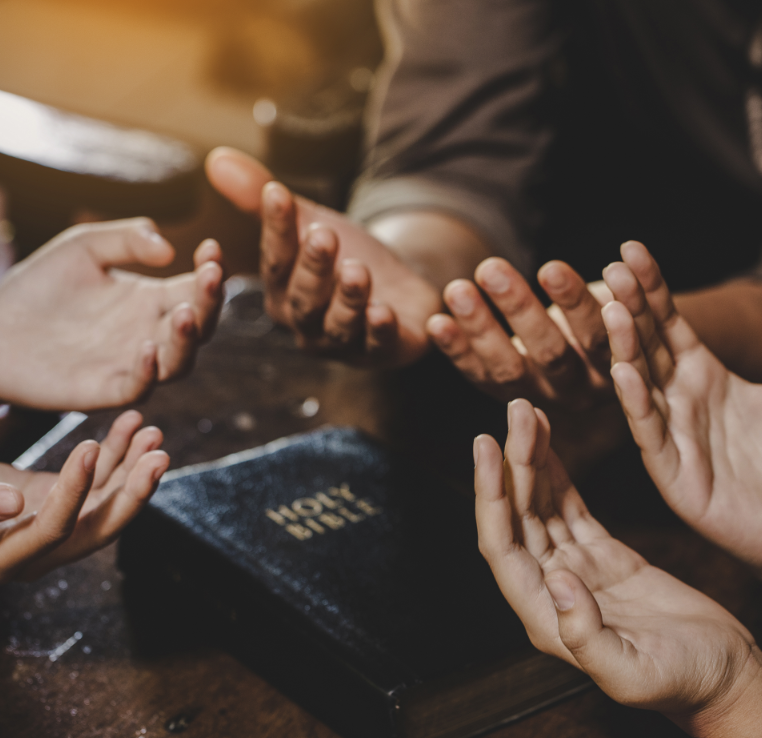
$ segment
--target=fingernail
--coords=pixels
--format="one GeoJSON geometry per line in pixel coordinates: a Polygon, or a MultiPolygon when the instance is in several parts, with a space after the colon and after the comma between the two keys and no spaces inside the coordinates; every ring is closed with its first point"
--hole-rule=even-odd
{"type": "Polygon", "coordinates": [[[575,599],[573,591],[566,582],[560,579],[554,578],[546,581],[546,585],[557,608],[560,612],[565,612],[571,609],[575,603],[575,599]]]}
{"type": "Polygon", "coordinates": [[[498,269],[494,269],[489,271],[481,277],[481,282],[483,287],[489,293],[498,295],[503,294],[508,291],[511,285],[511,281],[509,277],[498,269]]]}
{"type": "Polygon", "coordinates": [[[20,503],[19,494],[14,490],[3,485],[4,486],[0,486],[0,515],[6,516],[12,516],[17,514],[22,509],[20,503]]]}
{"type": "Polygon", "coordinates": [[[551,269],[549,274],[546,274],[544,280],[549,288],[556,291],[560,291],[566,288],[568,283],[566,276],[561,269],[551,269]]]}
{"type": "Polygon", "coordinates": [[[314,229],[309,231],[306,246],[311,255],[317,258],[323,258],[329,246],[329,242],[326,233],[319,229],[314,229]]]}
{"type": "Polygon", "coordinates": [[[87,472],[92,472],[94,469],[97,461],[98,455],[98,449],[93,449],[86,454],[83,461],[84,467],[87,472]]]}
{"type": "Polygon", "coordinates": [[[473,297],[464,291],[456,290],[450,295],[449,304],[450,308],[458,315],[466,317],[472,314],[476,307],[476,302],[473,297]]]}
{"type": "Polygon", "coordinates": [[[213,167],[222,177],[232,183],[235,189],[249,189],[252,185],[247,170],[232,158],[227,156],[218,157],[214,162],[213,167]]]}
{"type": "Polygon", "coordinates": [[[279,217],[285,214],[285,211],[287,206],[286,197],[279,186],[274,185],[267,188],[265,196],[265,206],[269,214],[274,217],[279,217]]]}
{"type": "Polygon", "coordinates": [[[479,448],[478,437],[474,439],[473,449],[474,467],[476,468],[478,462],[479,452],[479,448]]]}
{"type": "Polygon", "coordinates": [[[157,245],[158,245],[163,247],[167,245],[167,241],[158,233],[154,232],[150,232],[148,238],[157,245]]]}

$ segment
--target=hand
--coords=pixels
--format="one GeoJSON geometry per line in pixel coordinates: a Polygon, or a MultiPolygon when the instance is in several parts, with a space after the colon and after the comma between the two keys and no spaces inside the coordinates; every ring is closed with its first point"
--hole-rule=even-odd
{"type": "Polygon", "coordinates": [[[254,159],[232,149],[220,148],[212,152],[207,159],[207,174],[213,185],[243,211],[254,214],[262,220],[261,255],[261,274],[267,291],[266,306],[270,316],[294,331],[301,346],[318,354],[338,358],[359,365],[403,365],[419,359],[430,347],[425,328],[426,319],[440,308],[439,294],[431,285],[408,268],[381,243],[361,227],[338,213],[292,194],[282,185],[272,181],[272,174],[254,159]]]}
{"type": "Polygon", "coordinates": [[[678,313],[657,265],[642,243],[628,242],[622,246],[623,263],[615,263],[604,271],[605,280],[618,302],[609,303],[603,313],[613,352],[612,375],[634,437],[640,447],[645,466],[668,504],[678,515],[701,534],[762,572],[762,386],[748,383],[726,369],[702,343],[682,316],[678,313]]]}
{"type": "Polygon", "coordinates": [[[131,403],[146,393],[156,381],[165,381],[190,370],[198,343],[208,338],[213,331],[222,299],[221,251],[214,240],[203,241],[194,255],[196,272],[167,279],[155,279],[112,269],[117,265],[136,264],[161,267],[171,262],[175,251],[157,232],[151,220],[135,219],[72,227],[10,270],[0,284],[0,397],[7,402],[44,409],[88,410],[131,403]]]}
{"type": "Polygon", "coordinates": [[[602,283],[586,285],[580,276],[565,263],[556,261],[543,265],[537,279],[554,303],[547,311],[523,277],[504,259],[493,257],[481,263],[475,272],[475,280],[516,335],[510,338],[473,282],[458,279],[445,287],[444,298],[453,316],[436,315],[429,319],[427,327],[432,339],[466,377],[483,390],[503,402],[525,396],[545,409],[554,424],[556,450],[570,468],[584,467],[615,447],[624,436],[625,426],[609,376],[610,352],[600,306],[612,298],[602,283]]]}
{"type": "Polygon", "coordinates": [[[12,580],[32,580],[53,569],[84,557],[112,542],[149,499],[170,462],[167,453],[157,450],[164,438],[157,428],[149,427],[138,430],[142,422],[141,414],[133,410],[121,415],[113,424],[107,437],[100,446],[94,441],[81,442],[69,456],[60,474],[20,471],[4,465],[0,465],[0,519],[6,520],[0,526],[0,583],[12,580]]]}
{"type": "Polygon", "coordinates": [[[550,426],[544,413],[522,399],[509,405],[509,431],[504,460],[496,441],[487,435],[475,439],[476,514],[480,549],[489,563],[504,596],[521,619],[535,647],[560,658],[584,671],[612,698],[626,705],[661,711],[695,736],[756,736],[762,709],[762,656],[750,633],[727,611],[707,597],[645,561],[640,555],[612,537],[590,514],[554,452],[549,449],[550,426]]]}

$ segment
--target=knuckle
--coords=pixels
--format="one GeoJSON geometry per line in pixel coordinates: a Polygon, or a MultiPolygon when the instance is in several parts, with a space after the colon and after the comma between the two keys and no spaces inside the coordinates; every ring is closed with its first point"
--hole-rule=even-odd
{"type": "Polygon", "coordinates": [[[505,362],[490,367],[488,380],[495,384],[500,385],[511,385],[523,379],[526,375],[525,366],[518,364],[514,364],[505,362]]]}
{"type": "Polygon", "coordinates": [[[533,305],[536,298],[526,285],[519,284],[513,286],[505,296],[501,302],[501,307],[507,318],[508,317],[519,315],[527,311],[533,305]]]}
{"type": "Polygon", "coordinates": [[[480,536],[478,543],[478,548],[480,553],[485,560],[491,565],[492,555],[492,547],[480,536]]]}
{"type": "Polygon", "coordinates": [[[573,351],[569,345],[557,345],[555,346],[545,346],[538,350],[533,358],[535,362],[547,373],[551,375],[561,373],[574,360],[573,351]]]}

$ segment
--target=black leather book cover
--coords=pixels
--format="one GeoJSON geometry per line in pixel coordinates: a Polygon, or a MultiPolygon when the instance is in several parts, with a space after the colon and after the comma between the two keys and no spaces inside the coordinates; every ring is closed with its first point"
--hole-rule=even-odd
{"type": "Polygon", "coordinates": [[[581,688],[587,682],[575,669],[532,650],[520,621],[505,602],[478,550],[472,503],[353,428],[327,428],[168,474],[147,508],[124,533],[120,546],[120,565],[131,581],[164,579],[202,602],[213,603],[236,651],[309,710],[346,736],[425,736],[451,738],[478,734],[581,688]]]}

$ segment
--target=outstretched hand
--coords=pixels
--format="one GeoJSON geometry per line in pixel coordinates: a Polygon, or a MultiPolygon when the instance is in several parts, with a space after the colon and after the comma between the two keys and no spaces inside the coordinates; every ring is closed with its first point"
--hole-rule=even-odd
{"type": "Polygon", "coordinates": [[[504,460],[496,441],[487,435],[475,439],[476,514],[480,549],[489,563],[504,596],[521,619],[535,647],[585,671],[612,698],[626,705],[662,711],[694,736],[756,736],[762,706],[762,656],[750,633],[727,611],[707,597],[645,561],[640,555],[612,537],[590,514],[550,446],[550,427],[545,414],[523,399],[509,405],[509,431],[504,460]]]}
{"type": "Polygon", "coordinates": [[[452,315],[438,314],[428,320],[428,330],[434,341],[460,371],[479,388],[503,402],[522,397],[528,398],[546,411],[554,424],[556,449],[570,468],[584,467],[615,447],[623,437],[626,429],[609,374],[611,354],[600,308],[612,297],[603,283],[588,284],[568,265],[559,261],[550,262],[539,269],[538,280],[554,304],[547,310],[518,271],[504,259],[493,257],[481,263],[475,273],[475,283],[462,279],[449,283],[443,296],[452,315]],[[481,288],[514,333],[510,337],[476,286],[481,288]]]}
{"type": "Polygon", "coordinates": [[[609,265],[603,275],[617,301],[609,304],[603,314],[610,338],[614,365],[611,372],[634,437],[640,447],[645,466],[668,504],[679,516],[703,535],[762,572],[762,386],[748,383],[726,369],[701,341],[678,311],[655,261],[641,243],[629,242],[622,246],[623,263],[609,265]]]}
{"type": "Polygon", "coordinates": [[[132,409],[118,417],[102,445],[90,440],[80,443],[71,453],[59,474],[22,471],[0,464],[0,520],[5,520],[0,525],[0,583],[12,580],[30,580],[64,564],[80,559],[112,542],[148,500],[169,464],[169,456],[158,449],[163,439],[161,432],[155,427],[140,428],[142,416],[132,409]]]}
{"type": "Polygon", "coordinates": [[[137,400],[154,385],[190,370],[198,344],[212,334],[221,304],[223,274],[219,244],[212,240],[203,241],[194,255],[196,272],[167,279],[148,278],[113,268],[130,264],[165,266],[173,260],[174,250],[147,218],[77,226],[66,231],[10,270],[0,284],[0,397],[3,401],[44,409],[86,410],[124,405],[137,400]]]}
{"type": "Polygon", "coordinates": [[[234,149],[218,148],[209,155],[206,166],[210,182],[240,209],[259,218],[262,224],[260,273],[265,284],[267,312],[276,320],[293,330],[301,346],[312,352],[360,365],[387,366],[407,364],[421,357],[430,348],[425,329],[426,319],[440,308],[441,302],[435,289],[401,262],[392,252],[360,226],[339,213],[294,195],[283,185],[274,181],[271,173],[256,160],[234,149]]]}

